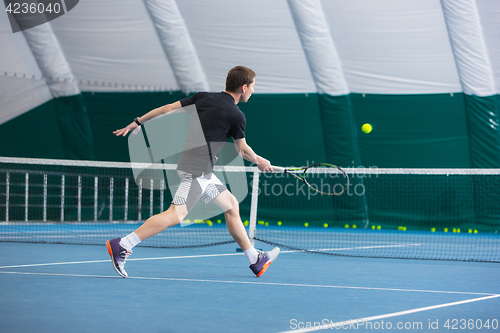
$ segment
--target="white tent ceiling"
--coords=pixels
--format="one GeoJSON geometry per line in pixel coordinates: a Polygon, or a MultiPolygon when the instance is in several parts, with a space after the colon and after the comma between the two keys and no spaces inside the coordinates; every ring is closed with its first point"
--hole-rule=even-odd
{"type": "MultiPolygon", "coordinates": [[[[100,91],[104,92],[178,90],[188,92],[205,88],[212,91],[223,91],[226,72],[235,65],[245,65],[257,71],[256,93],[302,93],[325,92],[335,95],[346,93],[340,87],[346,87],[347,92],[382,94],[422,94],[463,92],[485,96],[500,93],[500,0],[288,0],[218,1],[195,0],[160,1],[154,0],[81,0],[73,10],[49,23],[67,64],[81,91],[100,91]],[[329,28],[330,40],[326,40],[323,47],[314,38],[325,38],[311,33],[321,28],[317,23],[323,23],[329,28]],[[325,17],[325,22],[306,20],[308,16],[325,17]],[[332,77],[332,85],[328,85],[328,77],[332,77]],[[466,23],[474,29],[464,28],[466,23]]],[[[0,14],[0,124],[54,97],[43,80],[40,62],[27,41],[27,32],[12,33],[6,13],[0,14]]],[[[40,26],[28,30],[34,36],[44,29],[40,26]]],[[[51,66],[59,66],[55,59],[51,66]]]]}

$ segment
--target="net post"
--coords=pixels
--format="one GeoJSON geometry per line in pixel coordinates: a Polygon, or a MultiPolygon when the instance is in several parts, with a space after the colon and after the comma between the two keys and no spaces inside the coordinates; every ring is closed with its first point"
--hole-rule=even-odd
{"type": "Polygon", "coordinates": [[[43,222],[46,222],[47,220],[47,187],[48,183],[47,174],[44,174],[44,178],[43,193],[43,222]]]}
{"type": "Polygon", "coordinates": [[[9,210],[10,192],[10,174],[8,171],[6,174],[6,204],[5,221],[8,222],[9,222],[9,210]]]}
{"type": "Polygon", "coordinates": [[[64,222],[64,213],[65,195],[65,175],[62,175],[61,178],[61,214],[61,222],[64,222]]]}
{"type": "Polygon", "coordinates": [[[142,218],[142,191],[143,189],[142,178],[139,179],[138,194],[138,220],[139,222],[142,218]]]}
{"type": "Polygon", "coordinates": [[[82,178],[79,174],[78,179],[78,195],[77,210],[78,212],[77,217],[77,221],[80,222],[81,222],[81,217],[82,199],[82,178]]]}
{"type": "Polygon", "coordinates": [[[125,181],[125,190],[124,215],[124,220],[127,221],[128,219],[128,204],[129,196],[129,178],[126,178],[125,181]]]}
{"type": "Polygon", "coordinates": [[[28,220],[28,207],[29,189],[29,175],[27,172],[25,175],[25,222],[29,221],[28,220]]]}
{"type": "Polygon", "coordinates": [[[113,207],[114,183],[114,179],[112,176],[110,179],[110,190],[109,207],[110,211],[109,216],[109,220],[112,221],[113,221],[113,207]]]}
{"type": "Polygon", "coordinates": [[[160,213],[163,212],[164,208],[164,195],[165,185],[165,181],[162,179],[160,182],[160,213]]]}
{"type": "Polygon", "coordinates": [[[98,177],[94,177],[94,221],[97,221],[98,213],[98,177]]]}
{"type": "Polygon", "coordinates": [[[154,216],[153,215],[153,211],[154,193],[153,189],[154,185],[154,181],[152,178],[150,181],[150,217],[154,216]]]}
{"type": "Polygon", "coordinates": [[[257,170],[253,172],[252,194],[251,203],[250,215],[249,228],[249,239],[253,247],[255,240],[255,238],[257,219],[258,193],[259,191],[259,182],[260,172],[257,170]]]}

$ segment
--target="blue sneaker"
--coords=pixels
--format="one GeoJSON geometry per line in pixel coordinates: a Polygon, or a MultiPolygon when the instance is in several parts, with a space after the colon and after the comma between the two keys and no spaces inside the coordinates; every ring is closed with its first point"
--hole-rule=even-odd
{"type": "Polygon", "coordinates": [[[265,252],[259,251],[258,250],[259,254],[257,262],[254,264],[250,265],[250,268],[254,273],[257,277],[260,277],[267,269],[272,262],[278,257],[280,250],[277,246],[273,250],[265,252]]]}
{"type": "Polygon", "coordinates": [[[106,245],[109,253],[111,257],[112,263],[115,270],[118,274],[124,278],[128,276],[127,272],[124,270],[124,266],[128,257],[133,251],[128,251],[124,248],[120,246],[120,238],[110,240],[106,241],[106,245]]]}

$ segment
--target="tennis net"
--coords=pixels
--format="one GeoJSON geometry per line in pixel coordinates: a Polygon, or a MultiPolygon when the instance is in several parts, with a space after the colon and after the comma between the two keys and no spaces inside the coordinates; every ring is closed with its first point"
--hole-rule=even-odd
{"type": "MultiPolygon", "coordinates": [[[[0,158],[0,241],[75,244],[91,244],[102,245],[108,239],[124,236],[138,228],[146,219],[167,209],[173,198],[167,185],[179,185],[168,183],[167,179],[178,179],[174,165],[160,165],[86,161],[78,161],[8,158],[0,158]],[[142,170],[139,176],[135,170],[142,170]]],[[[174,248],[208,246],[234,242],[225,227],[223,215],[215,215],[210,219],[199,219],[195,216],[186,221],[194,224],[183,228],[176,226],[144,241],[141,245],[145,246],[174,248]]]]}
{"type": "MultiPolygon", "coordinates": [[[[340,196],[324,196],[311,191],[301,182],[285,174],[262,174],[254,167],[225,167],[226,174],[217,175],[224,182],[233,173],[244,174],[243,180],[231,187],[247,187],[249,195],[240,203],[240,212],[251,239],[299,251],[345,256],[479,261],[500,262],[500,169],[399,169],[351,168],[347,170],[351,180],[348,189],[340,196]]],[[[155,166],[160,173],[147,170],[134,178],[131,163],[94,162],[0,158],[0,241],[88,244],[103,244],[107,239],[124,236],[137,228],[145,219],[168,208],[171,201],[169,186],[175,174],[175,165],[155,166]]],[[[187,216],[196,223],[183,228],[177,225],[145,241],[140,245],[166,248],[207,246],[234,242],[226,229],[223,213],[209,217],[187,216]]]]}

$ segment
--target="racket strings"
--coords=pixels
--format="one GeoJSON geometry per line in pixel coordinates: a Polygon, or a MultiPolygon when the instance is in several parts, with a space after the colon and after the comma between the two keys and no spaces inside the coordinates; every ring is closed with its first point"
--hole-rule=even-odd
{"type": "Polygon", "coordinates": [[[339,195],[345,192],[349,184],[347,175],[335,167],[326,167],[322,166],[320,167],[313,167],[309,168],[304,172],[303,176],[306,183],[314,190],[320,193],[328,195],[339,195]]]}

